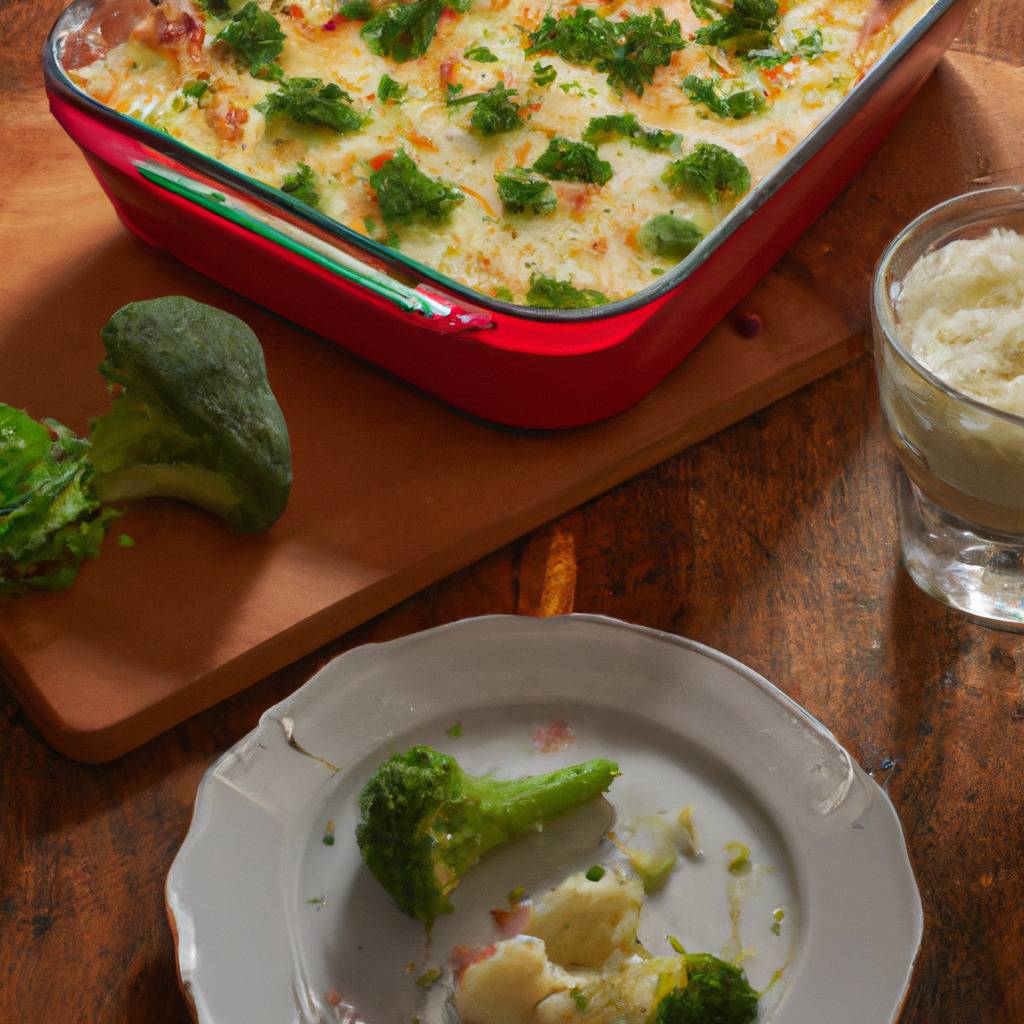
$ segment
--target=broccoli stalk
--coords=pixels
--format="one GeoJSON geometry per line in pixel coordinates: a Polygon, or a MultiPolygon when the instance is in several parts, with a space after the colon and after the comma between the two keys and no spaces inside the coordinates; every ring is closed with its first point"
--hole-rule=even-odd
{"type": "Polygon", "coordinates": [[[395,755],[381,765],[365,786],[360,797],[361,820],[355,833],[365,864],[402,910],[430,928],[436,916],[453,911],[448,896],[486,852],[527,832],[537,830],[556,817],[591,800],[606,791],[620,771],[614,762],[598,759],[545,774],[504,781],[467,775],[453,758],[423,745],[395,755]]]}
{"type": "Polygon", "coordinates": [[[125,305],[102,330],[107,356],[99,370],[118,391],[110,411],[93,422],[90,439],[79,438],[53,421],[37,422],[25,413],[0,403],[0,594],[16,594],[35,589],[60,590],[72,585],[82,560],[98,555],[106,529],[118,513],[107,504],[157,495],[185,500],[219,514],[236,533],[249,533],[268,528],[284,511],[291,485],[290,445],[282,413],[269,387],[260,342],[243,322],[225,312],[177,296],[125,305]]]}
{"type": "Polygon", "coordinates": [[[676,988],[665,996],[658,1005],[654,1024],[755,1024],[758,1010],[758,994],[749,984],[741,968],[707,953],[685,954],[687,982],[684,988],[676,988]]]}

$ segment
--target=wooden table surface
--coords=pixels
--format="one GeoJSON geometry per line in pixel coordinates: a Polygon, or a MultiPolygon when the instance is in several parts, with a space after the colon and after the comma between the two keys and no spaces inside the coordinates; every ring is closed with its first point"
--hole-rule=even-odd
{"type": "MultiPolygon", "coordinates": [[[[682,634],[721,649],[766,675],[825,722],[868,770],[884,781],[903,821],[927,912],[924,944],[903,1018],[904,1024],[1022,1024],[1024,1013],[1024,639],[975,627],[921,595],[899,567],[894,506],[895,463],[884,436],[869,357],[851,366],[589,503],[408,601],[319,652],[108,766],[88,767],[66,761],[43,744],[5,688],[0,685],[0,1021],[183,1024],[189,1019],[176,985],[172,946],[163,908],[164,875],[188,827],[197,782],[210,761],[252,727],[263,710],[301,684],[322,661],[359,643],[387,639],[463,617],[490,612],[549,614],[572,610],[602,613],[682,634]]],[[[0,0],[0,36],[13,56],[0,62],[0,90],[39,89],[35,64],[39,43],[59,4],[49,0],[0,0]]],[[[1024,54],[1024,5],[1018,0],[982,0],[956,48],[1019,65],[1024,54]]],[[[865,321],[866,281],[850,290],[850,315],[865,321]]]]}

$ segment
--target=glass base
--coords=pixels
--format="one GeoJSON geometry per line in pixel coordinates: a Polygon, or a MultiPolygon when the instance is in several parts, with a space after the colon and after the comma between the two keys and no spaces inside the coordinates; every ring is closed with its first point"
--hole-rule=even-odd
{"type": "Polygon", "coordinates": [[[1024,633],[1024,538],[990,534],[956,515],[941,508],[924,495],[917,486],[901,473],[899,505],[902,558],[907,572],[921,589],[934,598],[988,627],[1024,633]]]}

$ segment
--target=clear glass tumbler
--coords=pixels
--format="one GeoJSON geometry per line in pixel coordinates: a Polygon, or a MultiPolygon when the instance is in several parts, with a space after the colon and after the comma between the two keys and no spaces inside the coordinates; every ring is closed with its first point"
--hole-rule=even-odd
{"type": "Polygon", "coordinates": [[[900,342],[895,308],[902,280],[919,257],[954,240],[984,235],[998,226],[1024,233],[1024,186],[981,190],[955,198],[923,214],[896,237],[880,260],[873,283],[872,300],[876,369],[882,406],[888,430],[904,471],[900,480],[899,509],[902,556],[907,571],[921,589],[938,600],[991,627],[1024,632],[1024,418],[994,408],[947,385],[918,362],[900,342]]]}

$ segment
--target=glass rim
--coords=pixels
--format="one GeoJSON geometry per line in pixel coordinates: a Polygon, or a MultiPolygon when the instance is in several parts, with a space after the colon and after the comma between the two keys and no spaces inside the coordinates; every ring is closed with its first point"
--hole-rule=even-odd
{"type": "MultiPolygon", "coordinates": [[[[961,193],[926,210],[905,226],[889,243],[881,255],[874,272],[871,291],[871,301],[874,317],[887,342],[910,368],[939,391],[973,409],[1024,428],[1024,416],[998,408],[964,392],[944,381],[920,362],[904,345],[897,332],[886,282],[887,274],[893,260],[907,241],[929,223],[940,224],[951,216],[959,206],[979,197],[1003,194],[1007,198],[1016,197],[1024,215],[1024,184],[993,186],[961,193]]],[[[983,218],[984,211],[978,211],[978,220],[983,218]]]]}

